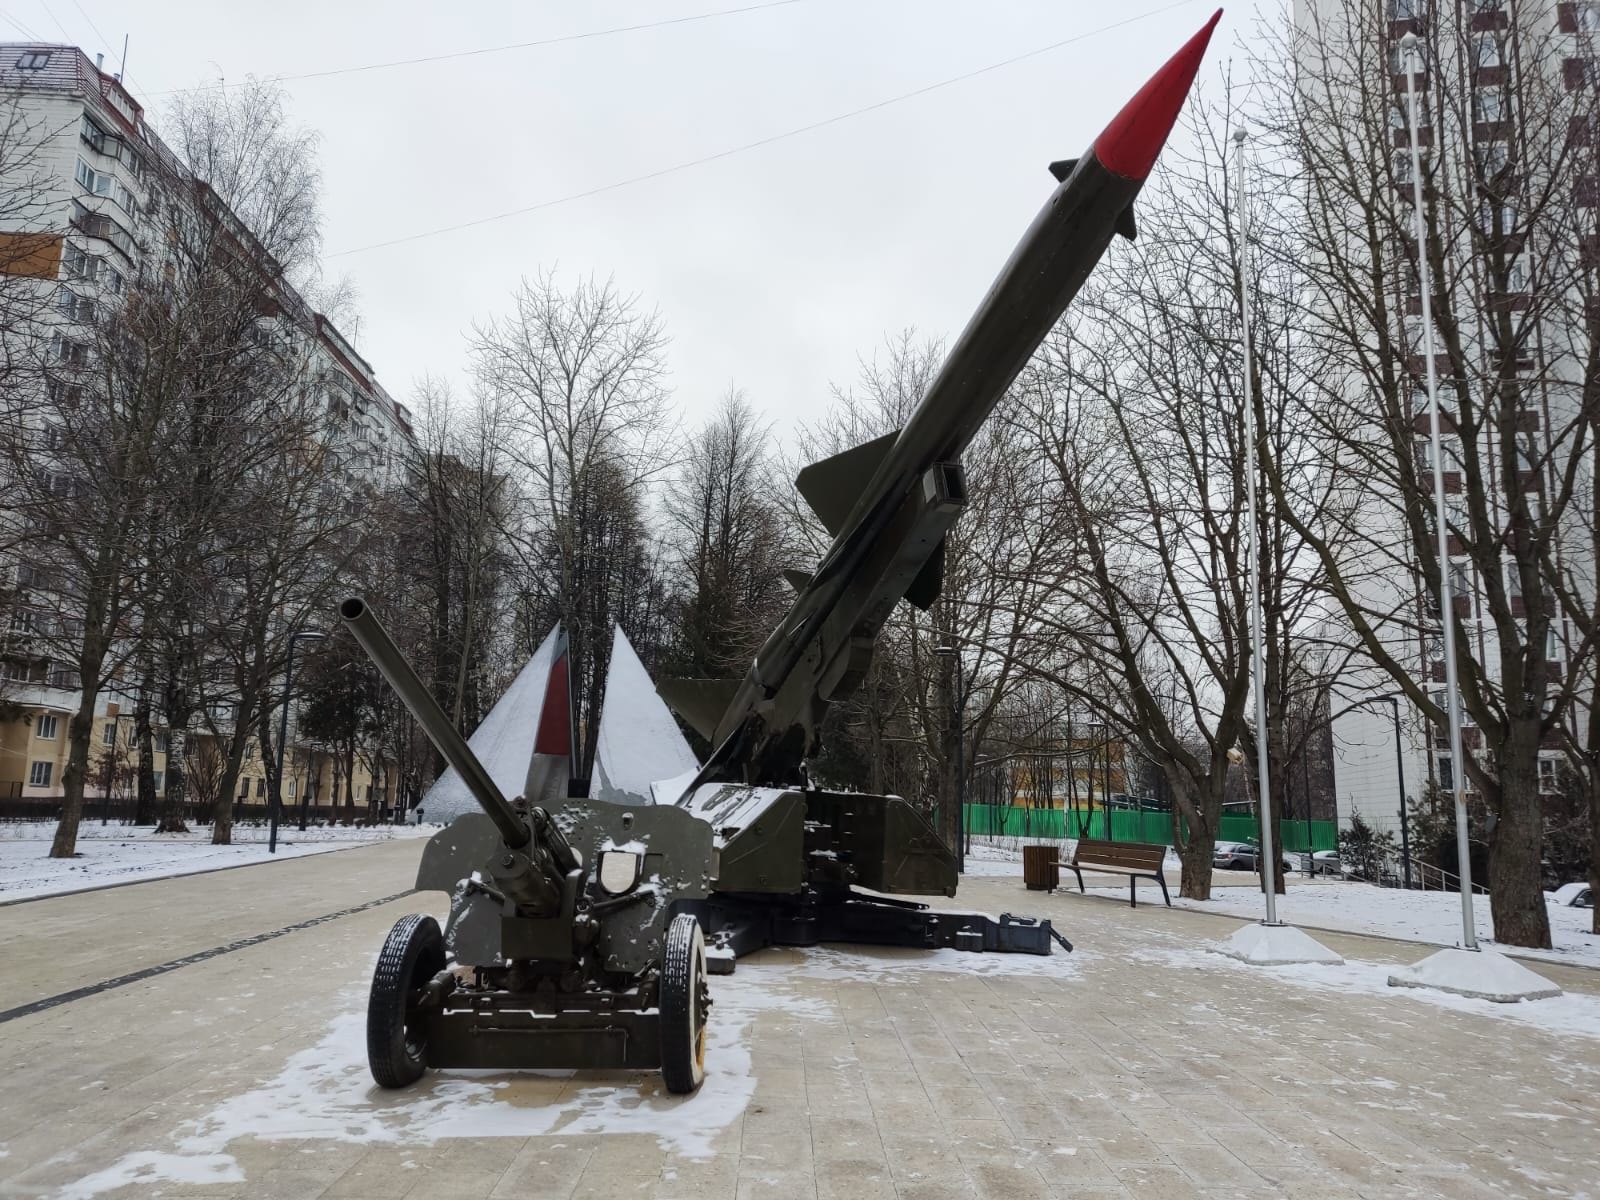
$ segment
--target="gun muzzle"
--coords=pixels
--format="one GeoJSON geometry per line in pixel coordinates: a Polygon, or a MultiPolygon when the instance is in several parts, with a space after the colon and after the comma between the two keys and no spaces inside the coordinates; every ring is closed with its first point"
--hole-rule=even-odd
{"type": "Polygon", "coordinates": [[[491,777],[417,676],[364,600],[354,596],[340,603],[340,616],[369,657],[423,729],[427,737],[457,773],[488,817],[494,822],[507,846],[516,851],[528,845],[532,837],[528,828],[500,792],[491,777]]]}

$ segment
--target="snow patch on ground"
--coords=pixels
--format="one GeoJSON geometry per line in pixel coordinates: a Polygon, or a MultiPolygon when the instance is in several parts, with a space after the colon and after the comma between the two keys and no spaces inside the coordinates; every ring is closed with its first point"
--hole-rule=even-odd
{"type": "MultiPolygon", "coordinates": [[[[829,946],[807,949],[802,970],[809,980],[841,980],[885,983],[907,976],[931,973],[985,976],[1029,976],[1062,978],[1077,973],[1082,960],[1082,951],[1068,952],[1054,946],[1050,955],[982,953],[945,948],[930,950],[884,947],[871,950],[856,950],[829,946]]],[[[737,972],[773,969],[740,965],[737,972]]]]}
{"type": "Polygon", "coordinates": [[[1387,981],[1396,968],[1391,964],[1348,959],[1342,966],[1311,964],[1287,966],[1254,966],[1217,954],[1207,948],[1153,949],[1132,950],[1133,957],[1181,970],[1233,971],[1318,991],[1383,998],[1397,1004],[1420,1003],[1491,1019],[1509,1021],[1559,1036],[1575,1035],[1600,1039],[1600,996],[1572,993],[1541,1000],[1518,1003],[1500,1003],[1431,990],[1391,987],[1387,981]]]}
{"type": "Polygon", "coordinates": [[[469,1071],[431,1072],[405,1092],[386,1092],[373,1085],[366,1063],[363,994],[352,989],[340,999],[348,1010],[332,1021],[318,1043],[289,1057],[277,1076],[185,1123],[175,1135],[175,1151],[139,1150],[59,1191],[62,1200],[87,1200],[122,1187],[148,1188],[156,1184],[217,1184],[245,1182],[244,1169],[227,1148],[237,1139],[330,1139],[358,1143],[428,1144],[443,1138],[605,1134],[652,1134],[676,1155],[700,1161],[715,1157],[715,1139],[745,1111],[757,1086],[749,1046],[752,1021],[767,1013],[808,1021],[835,1016],[831,1002],[799,996],[789,983],[796,978],[881,983],[932,973],[986,976],[1063,976],[1077,971],[1079,955],[1057,951],[1049,956],[978,954],[964,952],[811,948],[792,962],[744,962],[734,976],[715,981],[705,1084],[691,1097],[670,1096],[654,1073],[495,1072],[469,1071]]]}
{"type": "Polygon", "coordinates": [[[175,1152],[140,1151],[61,1190],[62,1200],[84,1200],[118,1188],[166,1183],[243,1183],[244,1170],[226,1148],[237,1139],[330,1139],[359,1143],[427,1144],[443,1138],[639,1133],[654,1135],[679,1156],[701,1161],[713,1157],[715,1137],[743,1112],[756,1088],[747,1033],[756,1014],[780,1013],[803,1019],[825,1015],[825,1006],[793,995],[782,986],[783,968],[718,982],[708,1036],[706,1081],[694,1096],[667,1095],[655,1073],[617,1072],[596,1074],[594,1084],[575,1085],[572,1072],[433,1071],[405,1092],[385,1092],[372,1083],[365,1057],[365,1018],[359,993],[349,991],[343,999],[352,1009],[333,1020],[317,1044],[290,1057],[277,1077],[225,1102],[179,1129],[175,1152]]]}
{"type": "Polygon", "coordinates": [[[437,829],[417,826],[333,827],[310,828],[303,833],[292,826],[280,828],[276,856],[267,854],[268,830],[263,826],[235,825],[232,846],[212,846],[210,829],[202,826],[184,834],[155,834],[152,829],[86,823],[79,828],[77,858],[52,860],[47,854],[57,825],[52,821],[0,824],[0,901],[64,894],[113,884],[142,881],[331,851],[397,838],[429,836],[437,829]]]}
{"type": "MultiPolygon", "coordinates": [[[[1396,939],[1448,946],[1461,942],[1461,910],[1459,893],[1406,890],[1355,882],[1302,882],[1289,879],[1286,894],[1277,899],[1279,920],[1308,927],[1372,934],[1396,939]]],[[[1500,947],[1515,956],[1576,965],[1600,966],[1600,937],[1590,933],[1592,911],[1547,903],[1554,949],[1547,951],[1510,946],[1500,947]]],[[[1264,916],[1264,899],[1258,888],[1218,888],[1210,901],[1195,901],[1172,895],[1174,907],[1257,920],[1264,916]]],[[[1496,945],[1486,934],[1493,928],[1488,896],[1478,895],[1473,898],[1480,944],[1496,945]]]]}

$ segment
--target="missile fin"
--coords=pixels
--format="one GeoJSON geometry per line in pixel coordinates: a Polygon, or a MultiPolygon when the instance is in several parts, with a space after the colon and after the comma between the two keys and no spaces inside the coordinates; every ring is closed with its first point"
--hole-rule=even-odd
{"type": "Polygon", "coordinates": [[[1129,240],[1134,240],[1137,235],[1137,229],[1133,209],[1131,205],[1119,214],[1115,223],[1115,232],[1129,240]]]}
{"type": "Polygon", "coordinates": [[[946,552],[945,542],[942,538],[905,593],[905,598],[922,611],[927,611],[941,594],[946,552]]]}
{"type": "Polygon", "coordinates": [[[899,431],[895,431],[804,467],[796,477],[796,487],[831,535],[839,533],[860,495],[899,436],[899,431]]]}
{"type": "Polygon", "coordinates": [[[1049,171],[1058,182],[1063,182],[1068,178],[1078,162],[1077,158],[1063,160],[1059,160],[1049,164],[1049,171]]]}
{"type": "Polygon", "coordinates": [[[736,679],[664,679],[657,682],[656,689],[661,698],[698,733],[709,740],[713,738],[721,718],[739,689],[740,681],[736,679]]]}
{"type": "Polygon", "coordinates": [[[797,593],[803,591],[813,578],[812,573],[790,568],[782,572],[785,579],[797,593]]]}

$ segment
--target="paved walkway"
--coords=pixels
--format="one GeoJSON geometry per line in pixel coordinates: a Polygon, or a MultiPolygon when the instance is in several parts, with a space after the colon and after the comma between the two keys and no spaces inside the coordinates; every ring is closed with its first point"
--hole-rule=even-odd
{"type": "MultiPolygon", "coordinates": [[[[1378,965],[1327,973],[1255,972],[1199,950],[1239,921],[1089,897],[1027,894],[1015,878],[976,878],[963,885],[964,905],[1052,916],[1080,948],[1048,959],[861,951],[766,952],[715,983],[710,1080],[691,1100],[665,1098],[652,1076],[434,1074],[406,1094],[377,1093],[366,1076],[361,1024],[369,969],[387,927],[404,911],[442,906],[442,896],[390,898],[409,884],[421,843],[390,845],[0,908],[0,1196],[480,1197],[856,1198],[1218,1196],[1575,1196],[1600,1186],[1600,1039],[1572,1031],[1600,1025],[1600,973],[1540,968],[1574,994],[1516,1014],[1387,991],[1378,965]]],[[[1416,946],[1329,934],[1324,941],[1371,965],[1415,960],[1416,946]]]]}

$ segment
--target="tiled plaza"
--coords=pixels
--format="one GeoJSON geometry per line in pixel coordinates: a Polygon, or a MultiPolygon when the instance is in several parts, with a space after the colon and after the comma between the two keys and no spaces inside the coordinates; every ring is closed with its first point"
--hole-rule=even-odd
{"type": "Polygon", "coordinates": [[[1539,965],[1570,994],[1517,1013],[1384,989],[1384,968],[1421,957],[1416,945],[1323,934],[1352,963],[1347,968],[1255,971],[1203,950],[1239,921],[1073,894],[1030,895],[1015,877],[979,877],[962,884],[962,905],[1051,916],[1079,948],[1047,960],[860,950],[764,953],[715,981],[710,1079],[697,1097],[668,1099],[649,1076],[434,1074],[406,1094],[378,1093],[366,1075],[361,1018],[370,968],[388,926],[405,911],[443,909],[441,896],[391,897],[408,887],[422,843],[409,840],[260,866],[0,907],[0,1196],[477,1197],[856,1198],[1571,1196],[1600,1192],[1600,1037],[1600,972],[1539,965]]]}

